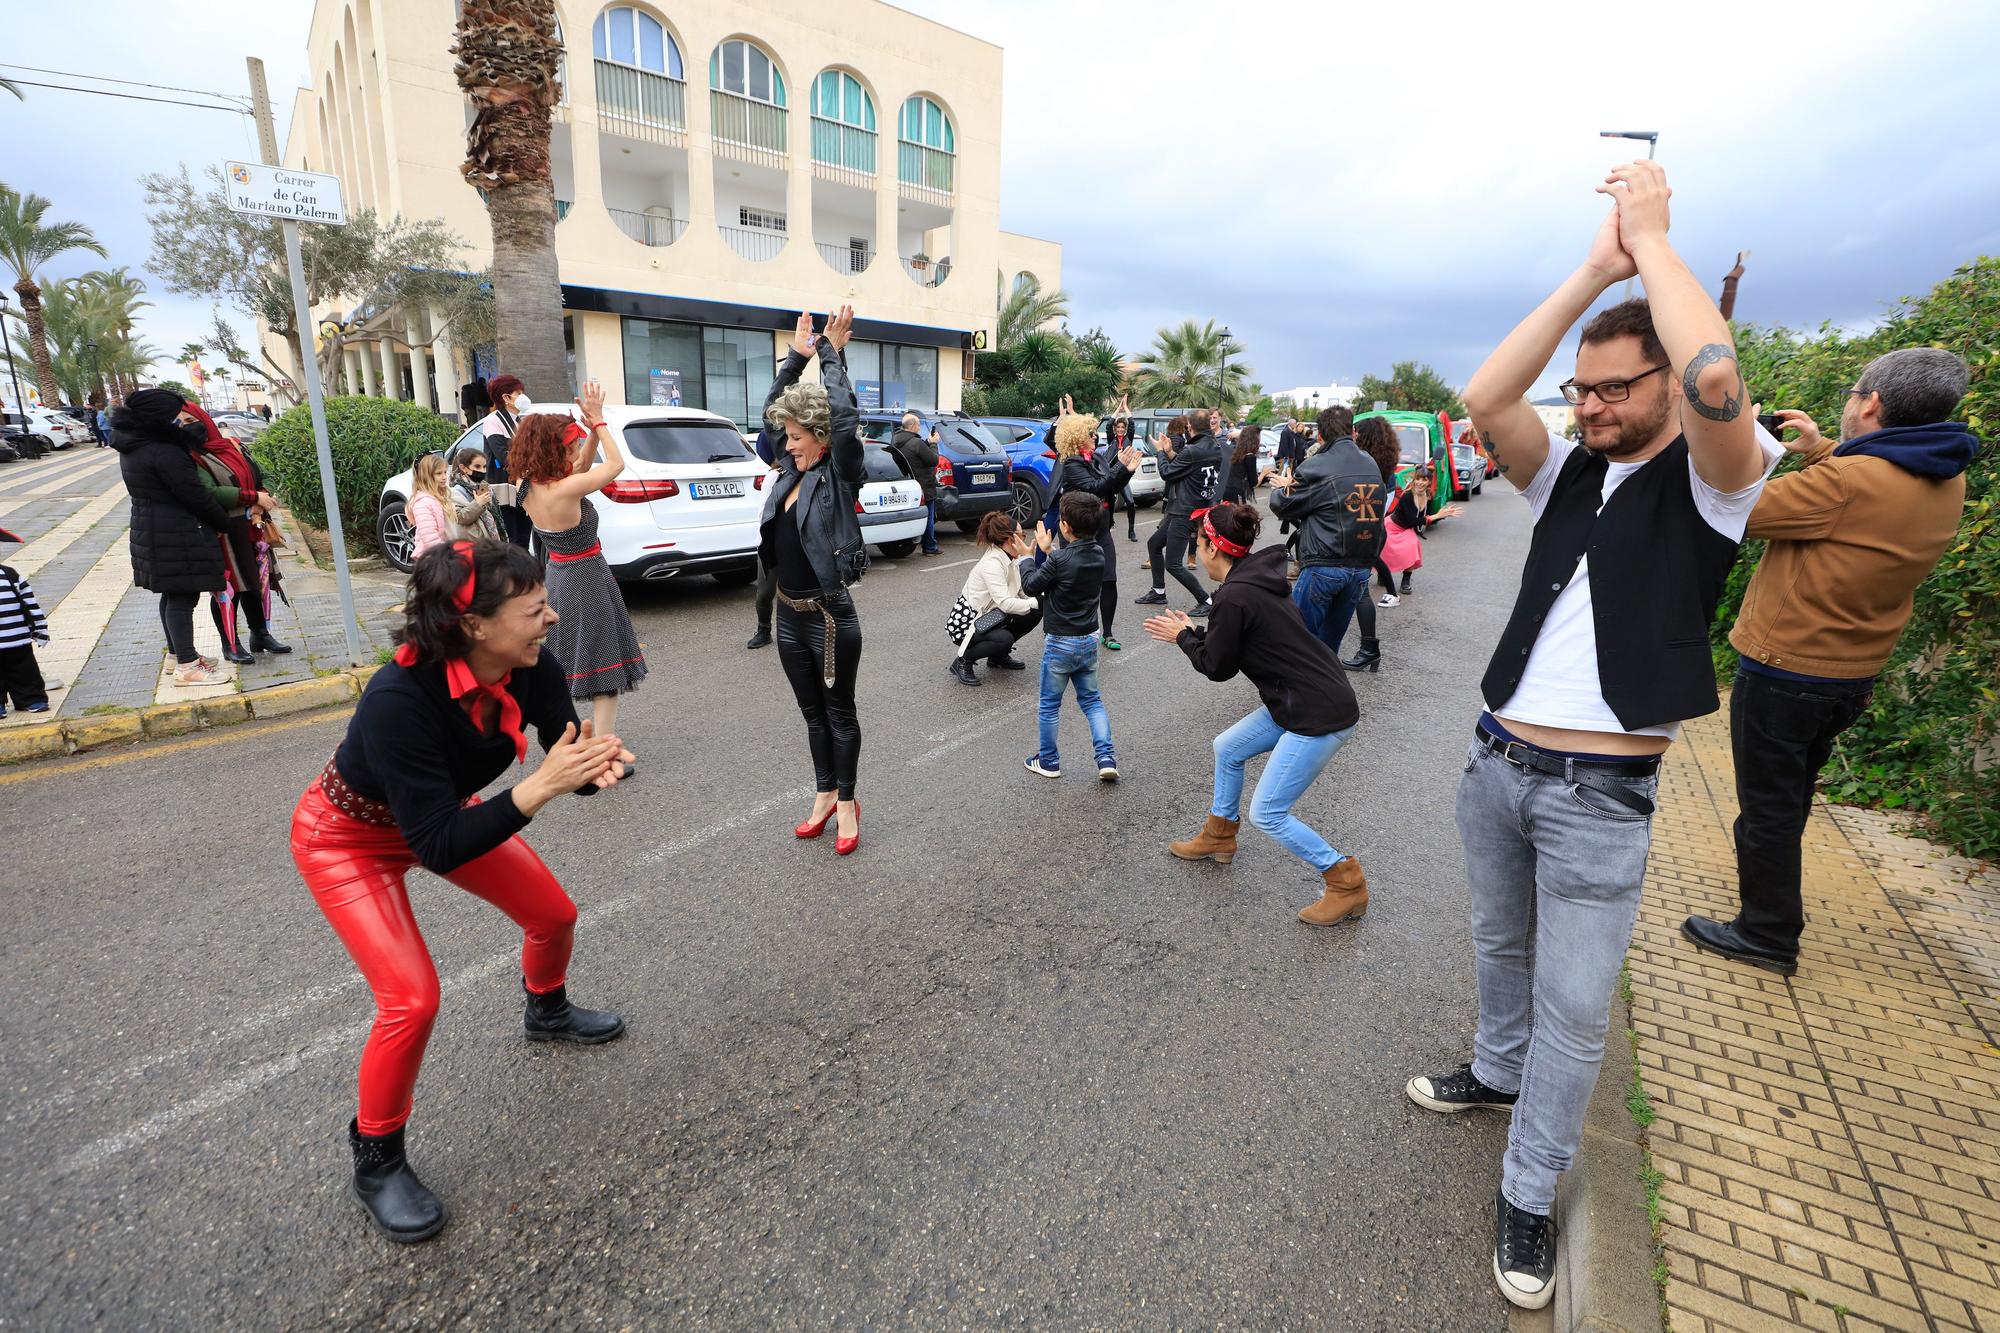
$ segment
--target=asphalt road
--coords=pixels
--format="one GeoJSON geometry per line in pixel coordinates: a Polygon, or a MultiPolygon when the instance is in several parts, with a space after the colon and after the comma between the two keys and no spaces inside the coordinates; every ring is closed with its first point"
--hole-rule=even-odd
{"type": "Polygon", "coordinates": [[[1126,780],[1099,787],[1080,715],[1066,704],[1063,781],[1033,778],[1035,672],[1004,674],[973,690],[948,679],[942,625],[974,550],[954,533],[942,558],[879,566],[857,589],[864,627],[862,849],[850,859],[791,837],[811,783],[802,729],[773,650],[746,654],[751,595],[697,580],[631,594],[653,671],[620,726],[648,764],[633,786],[549,807],[527,833],[583,909],[570,987],[580,1001],[626,1014],[628,1037],[601,1049],[530,1047],[521,1040],[517,932],[486,904],[418,872],[411,887],[445,990],[410,1129],[413,1161],[453,1214],[440,1239],[407,1249],[379,1239],[344,1190],[355,1065],[373,1006],[296,874],[285,846],[289,809],[338,739],[338,717],[270,723],[0,775],[0,951],[12,993],[0,1012],[0,1073],[9,1168],[0,1189],[0,1317],[11,1327],[1163,1327],[1500,1328],[1507,1318],[1488,1271],[1502,1120],[1432,1117],[1405,1101],[1403,1081],[1465,1058],[1476,1004],[1452,795],[1477,707],[1476,680],[1510,603],[1528,530],[1525,511],[1498,485],[1430,539],[1415,596],[1383,614],[1384,671],[1358,679],[1363,721],[1300,809],[1367,868],[1374,903],[1365,921],[1322,932],[1293,921],[1318,879],[1253,829],[1232,867],[1180,864],[1162,849],[1204,816],[1214,734],[1256,705],[1247,681],[1213,685],[1139,631],[1140,546],[1121,540],[1123,654],[1107,654],[1102,677],[1126,780]]]}

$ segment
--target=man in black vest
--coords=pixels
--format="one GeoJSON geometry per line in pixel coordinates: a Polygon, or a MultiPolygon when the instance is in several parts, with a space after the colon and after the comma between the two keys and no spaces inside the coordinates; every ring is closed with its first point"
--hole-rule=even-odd
{"type": "Polygon", "coordinates": [[[1541,1308],[1553,1297],[1556,1180],[1573,1162],[1605,1044],[1609,1003],[1636,922],[1660,760],[1683,721],[1719,708],[1707,630],[1752,507],[1781,451],[1750,415],[1728,324],[1667,240],[1669,189],[1658,165],[1642,161],[1615,169],[1598,189],[1614,200],[1583,265],[1505,339],[1465,389],[1465,400],[1501,470],[1532,505],[1534,533],[1514,611],[1481,683],[1485,702],[1459,785],[1457,816],[1466,859],[1480,995],[1472,1061],[1449,1073],[1410,1079],[1409,1098],[1434,1111],[1513,1109],[1497,1204],[1493,1271],[1503,1296],[1520,1307],[1541,1308]],[[1576,406],[1580,443],[1549,434],[1525,399],[1571,327],[1605,291],[1637,273],[1650,298],[1605,309],[1585,326],[1565,398],[1576,406]]]}

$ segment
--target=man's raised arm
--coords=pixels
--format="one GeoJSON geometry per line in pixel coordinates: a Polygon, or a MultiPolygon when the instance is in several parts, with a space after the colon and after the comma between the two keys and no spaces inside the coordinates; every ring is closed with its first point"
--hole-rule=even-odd
{"type": "Polygon", "coordinates": [[[1766,470],[1729,326],[1699,280],[1667,240],[1669,190],[1662,167],[1651,161],[1637,161],[1613,170],[1599,190],[1615,199],[1621,242],[1634,261],[1645,287],[1655,330],[1683,388],[1682,425],[1694,469],[1708,485],[1723,493],[1741,490],[1755,483],[1766,470]]]}

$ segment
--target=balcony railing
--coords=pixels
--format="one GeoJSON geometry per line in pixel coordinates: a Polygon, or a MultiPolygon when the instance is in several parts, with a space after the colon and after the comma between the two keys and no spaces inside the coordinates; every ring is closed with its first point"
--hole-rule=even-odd
{"type": "Polygon", "coordinates": [[[607,208],[614,222],[628,236],[647,246],[668,246],[680,239],[686,229],[686,221],[669,216],[614,208],[607,208]]]}
{"type": "Polygon", "coordinates": [[[826,263],[838,273],[847,274],[859,274],[866,270],[874,257],[872,249],[817,242],[816,247],[826,263]]]}
{"type": "Polygon", "coordinates": [[[902,261],[903,266],[910,277],[922,287],[935,287],[941,285],[949,273],[951,262],[948,258],[940,260],[933,260],[920,267],[906,256],[902,261]]]}
{"type": "Polygon", "coordinates": [[[784,170],[788,165],[788,111],[781,107],[722,90],[711,90],[712,137],[717,155],[784,170]]]}
{"type": "Polygon", "coordinates": [[[954,157],[952,153],[904,140],[899,142],[899,182],[916,191],[948,196],[954,192],[954,157]]]}
{"type": "Polygon", "coordinates": [[[788,237],[781,233],[719,225],[718,229],[733,250],[744,258],[758,262],[774,259],[780,254],[788,237]]]}
{"type": "Polygon", "coordinates": [[[876,170],[876,135],[873,131],[814,116],[811,120],[812,148],[815,173],[822,178],[872,189],[876,170]]]}
{"type": "Polygon", "coordinates": [[[653,142],[679,145],[685,141],[685,82],[661,74],[603,60],[594,61],[597,104],[600,124],[606,131],[653,142]]]}

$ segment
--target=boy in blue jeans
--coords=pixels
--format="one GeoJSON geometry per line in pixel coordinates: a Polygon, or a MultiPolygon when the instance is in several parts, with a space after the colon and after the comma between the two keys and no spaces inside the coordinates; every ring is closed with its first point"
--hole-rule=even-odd
{"type": "Polygon", "coordinates": [[[1023,574],[1022,591],[1039,599],[1044,615],[1045,648],[1042,660],[1039,717],[1039,751],[1024,762],[1029,771],[1048,778],[1060,777],[1057,736],[1061,702],[1066,688],[1074,683],[1077,701],[1089,723],[1100,782],[1119,780],[1108,716],[1097,685],[1099,599],[1105,575],[1103,549],[1096,539],[1104,503],[1094,495],[1073,491],[1062,496],[1057,510],[1063,544],[1059,547],[1045,522],[1037,526],[1036,542],[1043,561],[1023,574]]]}

